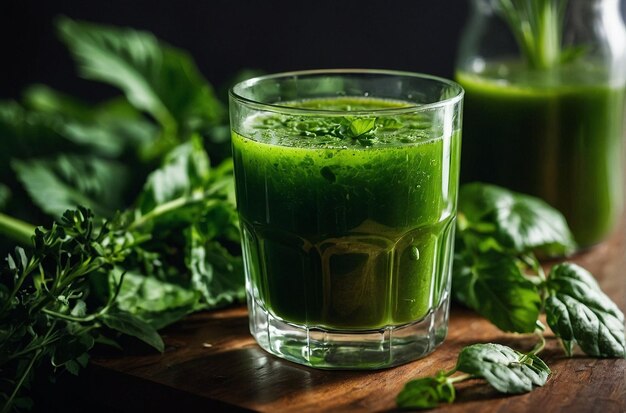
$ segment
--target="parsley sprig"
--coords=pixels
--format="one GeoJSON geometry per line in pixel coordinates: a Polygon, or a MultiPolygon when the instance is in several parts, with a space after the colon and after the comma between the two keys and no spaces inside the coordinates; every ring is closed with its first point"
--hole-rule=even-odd
{"type": "Polygon", "coordinates": [[[88,286],[90,277],[105,278],[118,262],[122,262],[135,243],[142,241],[131,234],[122,234],[107,224],[95,229],[93,213],[81,206],[76,210],[68,211],[50,229],[36,228],[32,240],[32,253],[28,254],[23,248],[18,247],[6,258],[6,266],[2,271],[0,318],[0,334],[2,338],[0,348],[0,369],[3,373],[4,412],[14,406],[28,404],[28,399],[20,396],[21,390],[33,380],[36,369],[47,359],[55,370],[66,370],[75,374],[87,363],[88,353],[96,342],[109,343],[106,337],[115,331],[136,337],[159,351],[163,351],[163,341],[154,328],[134,315],[119,309],[115,302],[123,279],[121,279],[105,304],[95,308],[87,303],[90,299],[88,286]]]}

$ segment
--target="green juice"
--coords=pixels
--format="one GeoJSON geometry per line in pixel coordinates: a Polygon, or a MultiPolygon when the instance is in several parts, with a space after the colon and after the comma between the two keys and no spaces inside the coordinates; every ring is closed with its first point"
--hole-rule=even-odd
{"type": "Polygon", "coordinates": [[[515,64],[500,63],[487,68],[480,75],[457,72],[457,81],[465,88],[464,136],[462,182],[481,181],[493,183],[542,198],[564,214],[580,246],[589,246],[602,240],[614,228],[623,206],[624,173],[623,152],[624,85],[609,85],[602,73],[586,67],[564,67],[548,72],[534,73],[517,68],[515,64]]]}
{"type": "MultiPolygon", "coordinates": [[[[394,117],[378,117],[367,141],[339,137],[334,131],[346,124],[346,117],[302,117],[269,113],[245,120],[242,130],[233,131],[233,154],[235,169],[237,203],[240,216],[249,298],[275,317],[292,323],[334,330],[370,330],[418,321],[440,304],[449,274],[453,238],[460,145],[460,132],[439,130],[427,115],[401,115],[394,117]]],[[[362,98],[337,98],[289,103],[293,106],[331,110],[370,110],[404,107],[402,102],[362,98]]]]}

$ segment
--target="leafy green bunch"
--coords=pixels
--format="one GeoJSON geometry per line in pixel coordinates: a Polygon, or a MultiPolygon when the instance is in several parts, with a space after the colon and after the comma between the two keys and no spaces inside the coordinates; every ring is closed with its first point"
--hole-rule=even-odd
{"type": "Polygon", "coordinates": [[[28,386],[36,369],[49,360],[55,370],[65,369],[74,374],[86,363],[89,351],[95,343],[114,344],[112,333],[120,333],[136,337],[163,352],[163,343],[156,330],[172,323],[193,311],[216,307],[242,300],[244,295],[242,262],[239,254],[232,255],[228,248],[238,247],[238,230],[232,191],[232,166],[229,160],[213,170],[209,166],[207,156],[198,138],[192,138],[189,142],[178,146],[166,156],[163,166],[150,174],[134,208],[128,210],[107,221],[96,219],[91,211],[83,207],[68,211],[48,230],[38,227],[33,238],[31,255],[19,247],[9,256],[0,274],[0,294],[2,306],[0,313],[0,367],[4,380],[0,392],[8,406],[19,401],[19,391],[28,386]]]}
{"type": "Polygon", "coordinates": [[[0,102],[0,137],[3,143],[0,162],[10,167],[0,169],[0,252],[8,258],[0,264],[0,403],[4,411],[30,407],[35,377],[64,370],[74,374],[86,364],[90,350],[98,343],[118,346],[118,335],[134,336],[162,352],[164,346],[157,330],[196,310],[220,307],[244,299],[243,272],[234,197],[233,177],[224,107],[187,54],[159,41],[149,33],[59,19],[58,32],[76,60],[83,77],[118,87],[123,95],[93,106],[39,84],[26,90],[21,102],[0,102]],[[50,217],[58,220],[48,229],[30,224],[50,221],[50,217]],[[15,242],[23,246],[15,249],[7,247],[15,242]]]}
{"type": "MultiPolygon", "coordinates": [[[[229,157],[229,133],[224,105],[218,100],[212,87],[201,75],[190,57],[184,52],[157,40],[152,34],[135,30],[95,25],[62,18],[57,21],[58,34],[76,61],[81,77],[107,84],[119,89],[124,94],[97,104],[89,104],[43,85],[34,85],[26,89],[20,102],[0,100],[0,138],[4,147],[0,154],[0,164],[8,166],[0,169],[0,211],[29,222],[48,222],[49,217],[58,218],[68,209],[83,205],[100,216],[112,218],[116,211],[131,206],[148,174],[162,163],[163,157],[178,145],[189,140],[194,134],[200,136],[215,163],[229,157]]],[[[10,244],[0,241],[0,252],[8,252],[10,244]]]]}
{"type": "Polygon", "coordinates": [[[571,356],[576,343],[586,355],[597,357],[625,357],[624,314],[601,290],[592,275],[583,268],[571,263],[557,264],[546,277],[536,255],[544,256],[565,255],[573,251],[575,244],[563,216],[543,201],[491,185],[475,183],[462,186],[459,195],[457,234],[452,280],[452,291],[455,299],[483,316],[503,331],[518,333],[535,333],[540,341],[529,353],[522,353],[498,344],[476,344],[462,349],[454,369],[440,372],[434,377],[420,379],[409,382],[397,398],[398,406],[408,408],[430,408],[441,402],[451,402],[455,399],[454,383],[475,378],[484,379],[497,390],[504,393],[523,393],[545,384],[551,369],[536,355],[543,350],[545,343],[544,333],[545,328],[538,318],[545,311],[548,325],[559,339],[567,356],[571,356]]]}

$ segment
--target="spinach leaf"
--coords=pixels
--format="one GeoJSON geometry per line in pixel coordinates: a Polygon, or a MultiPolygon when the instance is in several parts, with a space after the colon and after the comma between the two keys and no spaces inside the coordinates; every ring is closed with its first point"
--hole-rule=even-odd
{"type": "Polygon", "coordinates": [[[215,96],[211,87],[201,75],[190,56],[178,49],[161,43],[150,33],[127,29],[97,25],[83,22],[76,22],[67,18],[62,18],[57,22],[60,36],[72,53],[79,65],[80,72],[85,78],[110,84],[123,90],[130,103],[140,110],[147,112],[157,120],[164,130],[163,143],[175,144],[179,136],[184,136],[221,122],[225,114],[225,110],[215,96]]]}
{"type": "Polygon", "coordinates": [[[0,155],[0,159],[9,160],[16,157],[21,158],[32,156],[47,156],[57,153],[63,153],[80,151],[108,157],[120,155],[127,146],[138,141],[142,142],[151,140],[151,135],[155,132],[148,122],[137,119],[129,120],[108,114],[108,119],[99,119],[96,113],[91,120],[71,118],[65,114],[27,109],[15,102],[0,102],[0,135],[3,139],[4,151],[0,155]]]}
{"type": "Polygon", "coordinates": [[[406,383],[404,387],[396,398],[396,403],[400,408],[411,409],[422,409],[433,408],[443,402],[452,403],[455,398],[455,390],[453,384],[447,380],[446,376],[441,373],[434,377],[428,377],[412,380],[406,383]]]}
{"type": "Polygon", "coordinates": [[[485,380],[498,391],[503,393],[516,394],[532,391],[535,386],[544,386],[551,372],[545,363],[537,356],[535,351],[528,354],[524,354],[499,344],[488,343],[471,345],[463,348],[459,355],[454,369],[447,371],[441,371],[434,376],[409,381],[395,399],[399,408],[425,409],[435,407],[442,402],[452,403],[455,398],[455,392],[454,383],[480,378],[485,380]],[[466,374],[455,375],[458,371],[466,374]]]}
{"type": "Polygon", "coordinates": [[[528,392],[533,390],[533,386],[543,386],[551,372],[547,365],[537,356],[530,354],[524,354],[499,344],[488,343],[486,344],[476,344],[464,348],[459,355],[457,369],[473,376],[483,378],[499,392],[513,394],[528,392]]]}
{"type": "MultiPolygon", "coordinates": [[[[121,286],[115,302],[118,308],[134,315],[146,322],[156,329],[160,329],[177,321],[186,315],[202,308],[200,301],[201,296],[200,292],[183,285],[160,279],[153,274],[149,276],[138,274],[134,272],[125,272],[121,286]]],[[[109,282],[111,290],[115,289],[121,279],[122,269],[118,267],[111,274],[109,282]]]]}
{"type": "Polygon", "coordinates": [[[572,347],[574,343],[578,344],[583,351],[590,356],[603,357],[626,357],[626,345],[624,331],[624,315],[615,304],[600,289],[597,283],[591,274],[583,268],[571,263],[565,263],[554,266],[545,285],[550,294],[545,303],[548,324],[557,337],[561,339],[568,355],[572,354],[572,347]]]}
{"type": "Polygon", "coordinates": [[[105,325],[114,330],[136,338],[151,346],[160,352],[164,352],[164,344],[162,339],[156,330],[156,329],[132,314],[118,309],[113,309],[101,315],[100,318],[105,325]]]}
{"type": "Polygon", "coordinates": [[[35,204],[47,213],[57,217],[62,215],[66,210],[74,208],[78,205],[86,206],[102,216],[112,216],[115,210],[123,207],[123,194],[126,188],[125,183],[129,175],[128,168],[119,162],[89,156],[69,155],[60,155],[52,159],[33,159],[24,161],[14,160],[11,164],[17,176],[35,204]]]}
{"type": "Polygon", "coordinates": [[[186,314],[205,308],[214,308],[242,300],[244,280],[241,256],[232,256],[231,251],[239,252],[239,230],[234,201],[232,162],[225,162],[214,168],[210,167],[208,157],[198,136],[193,136],[191,140],[178,146],[165,156],[164,164],[150,174],[137,202],[137,207],[122,214],[116,226],[127,229],[137,238],[146,240],[132,249],[122,265],[109,278],[109,292],[119,281],[121,271],[127,274],[116,300],[118,307],[132,312],[158,329],[177,320],[186,314]]]}
{"type": "Polygon", "coordinates": [[[94,115],[94,111],[88,104],[68,95],[62,93],[46,85],[40,84],[32,84],[25,89],[22,94],[22,103],[28,109],[40,113],[44,113],[52,115],[59,115],[81,121],[93,120],[94,115]]]}
{"type": "Polygon", "coordinates": [[[181,197],[191,197],[194,192],[203,192],[208,185],[210,178],[210,166],[209,159],[203,147],[202,142],[199,137],[195,136],[188,142],[178,146],[165,156],[162,166],[150,174],[138,199],[138,210],[142,213],[146,213],[154,209],[159,205],[181,197]]]}
{"type": "Polygon", "coordinates": [[[213,308],[236,302],[242,302],[245,298],[245,283],[243,275],[243,262],[241,257],[234,257],[217,242],[207,240],[196,228],[192,227],[188,234],[189,240],[186,262],[191,274],[191,284],[194,290],[201,292],[205,303],[208,308],[213,308]]]}
{"type": "Polygon", "coordinates": [[[148,151],[148,147],[154,145],[158,133],[157,128],[153,123],[149,121],[123,97],[114,98],[97,105],[88,104],[43,85],[32,85],[23,93],[23,104],[29,111],[62,120],[62,124],[56,128],[59,133],[79,145],[96,145],[96,152],[108,156],[120,156],[126,148],[137,149],[140,155],[148,151]]]}
{"type": "Polygon", "coordinates": [[[523,275],[514,257],[492,251],[487,253],[475,255],[468,253],[459,253],[455,254],[452,279],[453,283],[452,290],[455,298],[462,303],[473,309],[504,331],[527,333],[534,331],[541,307],[541,299],[537,287],[523,275]]]}
{"type": "Polygon", "coordinates": [[[535,251],[551,256],[571,253],[575,247],[572,235],[562,214],[540,199],[510,191],[493,185],[478,183],[462,185],[459,194],[459,221],[460,229],[471,235],[468,240],[473,239],[473,243],[482,243],[482,249],[502,249],[514,254],[535,251]]]}

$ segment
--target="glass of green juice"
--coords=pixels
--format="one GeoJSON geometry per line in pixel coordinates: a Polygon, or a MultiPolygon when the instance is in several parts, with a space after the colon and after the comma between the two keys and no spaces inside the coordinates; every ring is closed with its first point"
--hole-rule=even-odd
{"type": "Polygon", "coordinates": [[[378,369],[405,363],[430,353],[446,336],[460,156],[463,89],[452,81],[426,75],[382,70],[322,70],[277,74],[250,79],[234,86],[230,92],[230,114],[237,203],[241,229],[251,334],[264,350],[288,360],[323,369],[378,369]]]}

